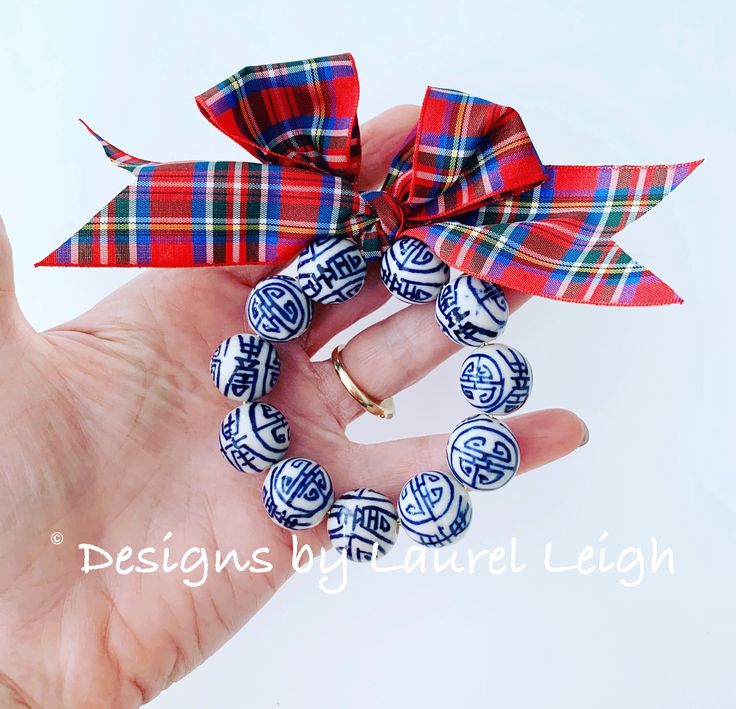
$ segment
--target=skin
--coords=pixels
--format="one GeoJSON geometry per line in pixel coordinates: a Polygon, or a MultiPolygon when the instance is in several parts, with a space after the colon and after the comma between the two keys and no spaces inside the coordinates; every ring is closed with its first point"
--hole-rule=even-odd
{"type": "MultiPolygon", "coordinates": [[[[234,404],[218,394],[207,373],[210,356],[219,341],[242,329],[243,306],[253,285],[274,269],[265,267],[147,271],[76,319],[40,334],[33,330],[21,315],[14,293],[10,244],[0,221],[0,429],[2,444],[0,465],[0,706],[131,707],[146,702],[205,660],[260,609],[291,574],[291,536],[268,519],[260,505],[262,477],[239,474],[217,453],[216,435],[220,422],[234,404]],[[112,569],[83,575],[78,544],[88,542],[114,552],[125,546],[162,548],[167,531],[174,561],[190,546],[237,551],[243,560],[257,547],[269,547],[272,573],[210,573],[207,583],[194,590],[184,585],[180,574],[119,575],[112,569]],[[50,544],[50,533],[59,530],[65,535],[62,545],[50,544]]],[[[348,440],[344,428],[362,412],[340,384],[329,361],[310,361],[315,352],[343,329],[387,301],[388,294],[373,270],[363,291],[346,305],[316,308],[314,323],[303,339],[280,346],[282,379],[266,400],[281,409],[291,424],[292,442],[289,454],[317,459],[331,473],[337,494],[358,486],[372,486],[395,499],[403,483],[419,470],[446,469],[446,434],[364,445],[348,440]]],[[[409,307],[359,333],[347,346],[342,360],[356,381],[370,382],[369,393],[380,400],[420,379],[458,348],[434,326],[432,304],[409,307]]],[[[521,445],[523,472],[564,456],[587,440],[585,424],[568,410],[545,410],[507,419],[521,445]]],[[[363,129],[364,159],[359,188],[377,188],[396,149],[418,117],[418,107],[400,105],[366,124],[363,129]]],[[[301,535],[301,543],[327,547],[324,524],[301,535]]],[[[512,310],[524,303],[525,295],[508,292],[512,310]]]]}

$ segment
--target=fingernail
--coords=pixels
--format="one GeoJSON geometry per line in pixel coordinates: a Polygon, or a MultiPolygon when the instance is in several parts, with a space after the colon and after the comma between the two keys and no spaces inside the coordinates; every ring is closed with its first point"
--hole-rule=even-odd
{"type": "Polygon", "coordinates": [[[584,430],[583,435],[578,447],[582,447],[586,445],[589,441],[590,436],[588,428],[584,421],[581,420],[582,425],[584,430]]]}

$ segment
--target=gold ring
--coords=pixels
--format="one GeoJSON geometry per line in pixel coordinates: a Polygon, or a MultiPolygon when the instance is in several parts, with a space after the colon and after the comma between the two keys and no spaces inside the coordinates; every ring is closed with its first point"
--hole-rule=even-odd
{"type": "Polygon", "coordinates": [[[350,395],[354,398],[356,402],[368,412],[383,419],[391,419],[395,413],[394,399],[390,397],[380,402],[376,401],[359,388],[350,376],[345,368],[340,356],[344,346],[339,344],[332,352],[331,358],[336,372],[341,382],[350,395]]]}

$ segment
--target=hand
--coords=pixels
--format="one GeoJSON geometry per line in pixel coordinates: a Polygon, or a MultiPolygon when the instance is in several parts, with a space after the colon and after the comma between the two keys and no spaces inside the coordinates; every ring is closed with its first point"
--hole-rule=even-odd
{"type": "MultiPolygon", "coordinates": [[[[42,707],[129,707],[147,701],[208,657],[264,604],[290,574],[291,536],[268,519],[261,506],[262,477],[237,474],[217,452],[216,433],[224,416],[233,405],[216,391],[206,371],[212,351],[227,336],[242,331],[243,308],[251,287],[272,270],[269,266],[145,272],[76,320],[38,334],[22,318],[14,295],[10,247],[0,221],[0,430],[3,438],[0,459],[0,624],[0,698],[42,707]],[[257,547],[269,547],[272,573],[211,573],[203,586],[189,589],[178,574],[119,575],[112,569],[83,575],[79,543],[91,543],[115,553],[124,546],[163,548],[164,535],[171,530],[172,560],[192,546],[237,551],[243,560],[257,547]],[[54,547],[48,536],[62,530],[65,542],[54,547]]],[[[282,379],[267,399],[285,413],[293,432],[289,454],[314,458],[330,472],[337,494],[356,486],[371,486],[395,498],[404,481],[420,470],[445,469],[446,436],[429,436],[371,445],[356,444],[345,436],[345,426],[362,412],[340,383],[329,361],[311,362],[311,357],[332,337],[385,302],[389,296],[373,268],[361,294],[343,306],[316,307],[312,327],[300,341],[281,345],[282,379]]],[[[366,329],[349,343],[342,356],[349,372],[377,398],[384,398],[415,382],[458,349],[434,326],[432,305],[413,305],[366,329]]],[[[567,454],[583,442],[586,427],[573,413],[549,409],[508,420],[521,445],[524,471],[567,454]]],[[[385,174],[390,159],[418,117],[416,106],[394,108],[364,126],[361,189],[374,188],[385,174]]],[[[324,525],[301,535],[302,543],[328,546],[324,525]]],[[[512,309],[520,307],[525,297],[515,292],[506,293],[512,309]]]]}

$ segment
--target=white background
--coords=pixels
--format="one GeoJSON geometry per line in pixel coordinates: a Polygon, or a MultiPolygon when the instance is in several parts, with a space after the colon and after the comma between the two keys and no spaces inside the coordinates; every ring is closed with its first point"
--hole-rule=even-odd
{"type": "MultiPolygon", "coordinates": [[[[60,244],[128,182],[76,122],[78,115],[119,146],[150,159],[242,159],[244,153],[202,119],[191,98],[244,65],[352,51],[361,77],[360,117],[363,121],[395,103],[420,102],[426,84],[455,88],[518,108],[545,163],[660,163],[706,158],[706,162],[655,211],[627,229],[620,242],[685,297],[686,305],[651,309],[605,309],[536,300],[514,318],[505,338],[526,353],[535,368],[535,390],[529,408],[564,406],[579,412],[591,429],[590,444],[566,459],[523,477],[494,495],[474,495],[475,519],[460,551],[506,544],[515,535],[526,570],[518,575],[378,574],[353,567],[346,592],[330,597],[317,589],[317,573],[296,578],[239,634],[204,665],[152,703],[158,709],[200,707],[326,708],[496,706],[508,709],[540,707],[734,707],[734,512],[734,270],[733,11],[727,2],[504,2],[349,3],[209,2],[3,2],[0,17],[0,208],[13,242],[20,305],[38,329],[72,317],[135,274],[128,271],[34,270],[31,264],[60,244]],[[676,575],[647,576],[637,589],[622,588],[614,575],[550,574],[541,567],[544,543],[553,542],[558,561],[573,561],[578,550],[605,533],[610,555],[629,545],[648,547],[651,536],[674,550],[676,575]]],[[[400,417],[389,425],[373,420],[356,424],[353,435],[361,439],[446,431],[468,412],[457,390],[458,356],[397,399],[400,417]]],[[[406,542],[393,553],[400,561],[406,542]]]]}

